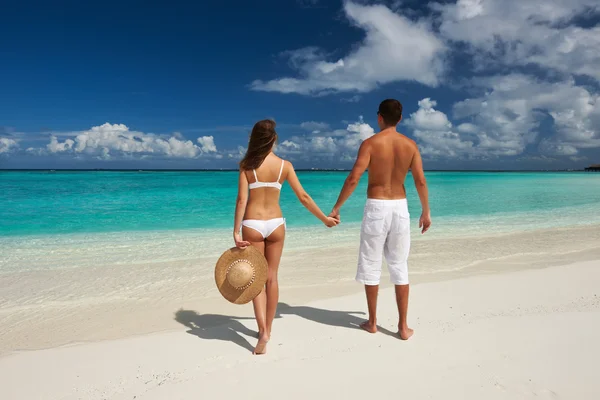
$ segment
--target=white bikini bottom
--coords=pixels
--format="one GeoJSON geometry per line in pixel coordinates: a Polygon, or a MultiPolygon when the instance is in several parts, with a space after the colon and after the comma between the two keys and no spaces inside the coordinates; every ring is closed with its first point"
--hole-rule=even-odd
{"type": "Polygon", "coordinates": [[[258,231],[264,238],[268,238],[275,230],[286,223],[284,218],[276,218],[268,220],[260,220],[250,219],[242,221],[242,225],[251,229],[258,231]]]}

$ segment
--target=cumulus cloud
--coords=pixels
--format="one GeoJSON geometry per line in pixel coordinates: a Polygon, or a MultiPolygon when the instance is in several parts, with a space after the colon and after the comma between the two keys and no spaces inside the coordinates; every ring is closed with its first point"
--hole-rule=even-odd
{"type": "Polygon", "coordinates": [[[361,115],[358,122],[352,123],[348,125],[346,129],[347,133],[339,140],[342,147],[347,150],[351,152],[356,151],[362,142],[375,134],[374,129],[368,124],[364,122],[361,115]]]}
{"type": "Polygon", "coordinates": [[[283,142],[279,145],[277,150],[283,155],[289,156],[302,159],[336,158],[343,161],[353,160],[361,143],[375,133],[373,129],[369,124],[365,123],[362,117],[359,117],[358,121],[347,125],[346,129],[339,129],[320,132],[313,132],[309,135],[301,136],[295,136],[283,142]]]}
{"type": "Polygon", "coordinates": [[[421,153],[425,156],[455,158],[461,156],[472,156],[477,152],[474,141],[476,137],[469,138],[460,133],[455,131],[446,114],[434,108],[437,104],[437,101],[426,98],[418,102],[419,109],[414,113],[412,113],[406,122],[408,126],[413,128],[413,134],[419,145],[421,153]]]}
{"type": "Polygon", "coordinates": [[[212,136],[199,137],[196,144],[189,140],[185,140],[181,134],[176,133],[171,136],[159,135],[130,130],[126,125],[106,123],[100,126],[95,126],[88,130],[79,132],[74,135],[74,139],[68,138],[61,142],[56,136],[52,136],[50,142],[45,149],[50,153],[71,153],[92,155],[107,159],[114,153],[118,155],[129,155],[136,154],[145,156],[150,155],[163,156],[177,158],[194,158],[204,154],[216,153],[217,149],[212,136]]]}
{"type": "Polygon", "coordinates": [[[279,146],[284,152],[289,153],[299,152],[301,148],[301,146],[297,143],[291,140],[286,140],[280,144],[282,145],[279,146]]]}
{"type": "Polygon", "coordinates": [[[50,143],[46,146],[46,147],[49,152],[54,153],[64,152],[72,149],[75,143],[72,139],[67,139],[63,142],[59,144],[57,137],[52,135],[50,143]]]}
{"type": "Polygon", "coordinates": [[[398,81],[415,81],[426,85],[437,86],[443,71],[442,58],[446,50],[443,41],[434,34],[428,20],[414,21],[399,14],[382,5],[361,5],[347,0],[344,4],[344,13],[351,23],[365,32],[365,38],[348,55],[330,62],[324,52],[314,47],[305,48],[287,53],[291,65],[297,72],[296,76],[280,78],[268,81],[256,80],[251,85],[252,90],[310,95],[316,95],[334,92],[367,92],[383,84],[398,81]]]}
{"type": "Polygon", "coordinates": [[[199,142],[200,150],[204,153],[213,153],[217,152],[217,148],[214,142],[214,137],[212,136],[205,136],[203,137],[199,137],[197,140],[198,144],[199,142]]]}
{"type": "Polygon", "coordinates": [[[0,154],[5,153],[7,153],[14,150],[18,148],[19,146],[16,140],[10,138],[0,137],[0,154]]]}
{"type": "MultiPolygon", "coordinates": [[[[414,129],[413,133],[419,144],[423,155],[439,158],[456,158],[460,157],[473,158],[487,158],[493,156],[511,156],[521,154],[525,145],[519,132],[513,132],[509,129],[505,130],[498,128],[495,124],[498,120],[492,121],[487,125],[482,122],[490,122],[483,119],[478,120],[482,126],[471,123],[463,123],[455,127],[448,119],[446,114],[434,108],[437,104],[434,100],[427,98],[418,102],[419,110],[412,114],[406,124],[414,129]]],[[[484,110],[480,110],[484,117],[477,115],[478,119],[487,117],[484,110]]]]}
{"type": "Polygon", "coordinates": [[[419,110],[411,115],[408,124],[416,129],[423,130],[435,130],[437,131],[451,128],[452,125],[448,119],[445,113],[435,110],[434,107],[437,106],[437,102],[428,98],[418,101],[419,110]]]}
{"type": "Polygon", "coordinates": [[[599,95],[575,84],[575,80],[548,82],[520,74],[514,74],[506,76],[487,78],[478,82],[486,92],[483,96],[464,100],[454,105],[454,114],[456,118],[468,118],[472,120],[467,129],[472,132],[475,126],[487,135],[486,142],[491,151],[507,155],[521,154],[528,144],[535,143],[540,133],[540,125],[544,119],[549,119],[552,124],[552,135],[542,139],[538,149],[545,153],[561,155],[575,155],[579,149],[600,147],[600,108],[599,95]]]}
{"type": "Polygon", "coordinates": [[[456,128],[458,132],[465,133],[476,133],[478,130],[477,126],[473,124],[469,123],[461,123],[463,124],[459,124],[456,128]]]}
{"type": "Polygon", "coordinates": [[[600,80],[600,36],[600,27],[583,28],[576,25],[573,19],[586,13],[600,10],[600,6],[597,0],[557,0],[553,1],[541,0],[459,0],[455,3],[449,3],[435,7],[441,14],[440,34],[446,39],[467,44],[476,58],[477,63],[482,69],[494,63],[509,65],[522,65],[535,64],[545,69],[549,68],[565,73],[572,74],[587,75],[600,80]]]}
{"type": "Polygon", "coordinates": [[[475,81],[484,93],[479,97],[468,98],[453,105],[453,115],[456,120],[468,120],[454,127],[445,113],[435,109],[436,102],[428,98],[420,101],[418,110],[409,117],[406,124],[413,129],[424,155],[454,157],[465,156],[469,157],[514,156],[523,154],[529,145],[536,146],[541,154],[556,156],[576,156],[581,149],[600,148],[600,106],[599,95],[575,84],[573,80],[568,81],[548,82],[520,74],[486,78],[475,81]],[[545,130],[540,129],[544,121],[545,130]]]}
{"type": "Polygon", "coordinates": [[[226,153],[228,158],[234,160],[241,160],[245,154],[247,150],[247,148],[242,146],[238,146],[235,150],[226,151],[225,153],[226,153]]]}

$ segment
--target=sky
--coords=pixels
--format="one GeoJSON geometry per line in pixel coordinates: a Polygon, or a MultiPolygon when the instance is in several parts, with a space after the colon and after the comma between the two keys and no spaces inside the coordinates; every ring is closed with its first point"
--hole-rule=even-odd
{"type": "Polygon", "coordinates": [[[390,97],[401,101],[405,109],[398,131],[417,141],[427,169],[578,169],[600,161],[600,3],[596,0],[479,0],[435,1],[404,0],[374,1],[361,0],[159,1],[102,1],[24,1],[3,3],[0,30],[0,168],[136,168],[176,169],[235,168],[245,151],[252,125],[266,117],[276,120],[279,141],[275,152],[300,168],[351,168],[361,142],[377,132],[378,102],[390,97]]]}

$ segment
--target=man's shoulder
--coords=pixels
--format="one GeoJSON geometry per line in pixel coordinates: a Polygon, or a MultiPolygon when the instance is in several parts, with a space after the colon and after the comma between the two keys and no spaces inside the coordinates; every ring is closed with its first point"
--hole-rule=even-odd
{"type": "Polygon", "coordinates": [[[395,131],[395,134],[389,134],[382,136],[376,134],[370,137],[369,139],[365,140],[365,142],[369,141],[373,143],[380,143],[384,145],[391,143],[400,141],[408,144],[416,148],[418,144],[414,140],[405,135],[400,132],[395,131]]]}
{"type": "Polygon", "coordinates": [[[374,141],[375,139],[376,141],[376,137],[375,135],[365,139],[364,139],[360,145],[361,148],[365,149],[371,146],[374,141]]]}
{"type": "Polygon", "coordinates": [[[415,140],[412,139],[401,133],[398,133],[398,137],[405,145],[405,146],[409,147],[414,150],[418,150],[418,146],[415,140]]]}
{"type": "Polygon", "coordinates": [[[403,140],[404,140],[411,144],[416,145],[416,142],[412,139],[405,135],[400,132],[397,132],[399,137],[403,140]]]}

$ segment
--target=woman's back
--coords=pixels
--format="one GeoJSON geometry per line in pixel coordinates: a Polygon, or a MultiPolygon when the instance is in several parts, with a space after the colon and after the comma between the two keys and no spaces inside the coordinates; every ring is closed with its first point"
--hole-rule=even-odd
{"type": "MultiPolygon", "coordinates": [[[[259,338],[254,354],[264,354],[269,340],[279,296],[277,273],[285,239],[286,223],[279,204],[282,182],[287,181],[302,204],[328,227],[336,226],[340,222],[335,218],[326,216],[302,187],[291,163],[285,161],[273,154],[273,149],[277,141],[277,134],[275,130],[275,122],[271,120],[264,120],[256,123],[252,129],[246,154],[240,163],[240,167],[233,236],[237,247],[243,249],[248,246],[253,246],[263,253],[268,263],[268,273],[266,285],[260,294],[254,298],[253,303],[256,319],[259,330],[258,334],[259,338]]],[[[242,285],[238,290],[245,290],[242,285]]]]}
{"type": "Polygon", "coordinates": [[[249,193],[244,219],[258,219],[263,220],[282,217],[281,209],[279,204],[280,192],[282,184],[285,180],[287,173],[285,166],[285,161],[272,153],[267,156],[263,162],[257,169],[244,171],[248,181],[249,193]]]}

